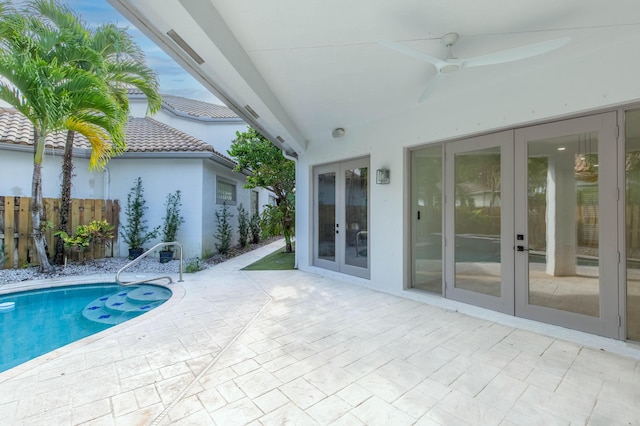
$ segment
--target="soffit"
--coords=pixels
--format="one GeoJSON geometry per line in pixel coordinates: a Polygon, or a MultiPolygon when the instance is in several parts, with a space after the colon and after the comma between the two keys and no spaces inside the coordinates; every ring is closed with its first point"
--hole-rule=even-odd
{"type": "Polygon", "coordinates": [[[580,85],[586,90],[601,92],[616,79],[629,79],[629,69],[638,66],[636,47],[640,39],[640,4],[634,0],[621,0],[614,3],[595,0],[543,0],[535,2],[506,0],[476,1],[408,0],[310,1],[280,0],[267,2],[260,0],[186,0],[157,3],[150,0],[110,0],[116,7],[140,18],[139,26],[167,48],[202,81],[212,81],[238,109],[250,104],[262,116],[256,121],[274,136],[280,134],[297,140],[299,151],[314,141],[326,139],[334,127],[356,128],[391,117],[417,116],[421,110],[455,114],[455,105],[480,104],[479,98],[488,98],[487,107],[496,115],[528,100],[515,98],[522,87],[533,86],[545,102],[556,104],[563,102],[562,85],[580,85]],[[552,39],[570,37],[570,43],[549,53],[515,62],[463,70],[446,78],[424,103],[417,103],[417,97],[435,74],[434,67],[381,46],[378,41],[392,41],[433,56],[444,58],[448,51],[440,42],[440,37],[449,31],[461,34],[453,52],[460,58],[473,57],[552,39]],[[194,64],[164,34],[174,28],[206,61],[200,66],[194,64]],[[602,75],[602,79],[583,80],[572,78],[593,67],[611,69],[611,75],[602,75]]]}

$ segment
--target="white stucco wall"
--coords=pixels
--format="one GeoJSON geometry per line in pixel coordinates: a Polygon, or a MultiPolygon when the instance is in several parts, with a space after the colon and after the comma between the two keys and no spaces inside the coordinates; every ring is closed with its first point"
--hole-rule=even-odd
{"type": "Polygon", "coordinates": [[[222,177],[224,181],[232,181],[236,183],[237,201],[236,205],[229,205],[229,211],[233,216],[230,221],[234,235],[232,240],[232,244],[237,244],[238,238],[238,217],[237,208],[241,202],[250,217],[251,211],[251,191],[258,191],[259,212],[264,211],[264,205],[268,203],[269,192],[263,189],[247,189],[242,187],[246,181],[246,177],[239,173],[235,173],[228,170],[222,170],[211,161],[206,161],[204,167],[203,178],[202,229],[203,255],[209,254],[217,252],[215,245],[218,241],[215,237],[217,230],[217,221],[214,213],[222,208],[222,204],[216,204],[216,186],[218,177],[222,177]]]}
{"type": "Polygon", "coordinates": [[[215,247],[215,240],[214,236],[216,232],[215,210],[216,206],[216,198],[215,183],[217,166],[216,168],[213,162],[209,161],[204,163],[202,179],[203,192],[202,193],[202,204],[201,217],[202,239],[203,243],[201,256],[207,256],[216,252],[215,247]]]}
{"type": "MultiPolygon", "coordinates": [[[[230,220],[230,223],[234,232],[234,235],[232,239],[232,246],[238,243],[238,213],[237,208],[241,203],[249,215],[250,213],[250,190],[243,187],[245,180],[243,175],[227,171],[220,171],[215,174],[215,178],[212,185],[213,199],[214,203],[210,213],[213,224],[213,235],[215,235],[217,223],[215,217],[215,210],[221,211],[222,204],[216,204],[215,191],[218,179],[236,182],[236,191],[237,201],[235,205],[229,204],[229,212],[232,216],[230,220]]],[[[214,243],[218,241],[214,238],[214,243]]]]}
{"type": "Polygon", "coordinates": [[[297,193],[298,260],[300,269],[311,269],[313,253],[312,247],[313,229],[312,171],[314,165],[339,161],[369,155],[372,179],[376,169],[383,167],[391,170],[391,184],[378,186],[372,180],[370,204],[371,214],[370,240],[371,246],[371,280],[362,282],[372,287],[390,293],[401,294],[407,265],[408,218],[405,206],[410,193],[410,183],[406,175],[409,170],[405,159],[408,148],[490,132],[603,111],[625,103],[630,104],[640,99],[640,87],[628,87],[624,82],[632,80],[630,69],[621,70],[621,79],[602,77],[607,75],[607,64],[616,60],[607,52],[601,52],[605,57],[595,57],[585,65],[582,75],[568,74],[562,69],[540,69],[536,71],[549,74],[548,89],[564,96],[551,98],[534,86],[513,84],[523,77],[517,75],[505,76],[504,86],[510,90],[501,90],[499,85],[472,88],[473,96],[466,93],[465,102],[460,102],[453,88],[446,97],[435,92],[432,98],[422,104],[416,104],[399,113],[374,122],[348,128],[344,138],[332,139],[329,128],[325,137],[310,141],[307,151],[300,156],[297,179],[298,188],[306,189],[297,193]]]}
{"type": "MultiPolygon", "coordinates": [[[[217,175],[236,183],[238,202],[250,213],[250,190],[243,188],[245,176],[225,168],[209,159],[197,158],[139,158],[118,157],[110,159],[105,171],[88,172],[88,159],[76,157],[72,190],[72,198],[90,198],[119,200],[121,208],[120,220],[122,225],[127,221],[124,212],[127,195],[139,175],[142,179],[147,209],[145,218],[150,229],[162,224],[166,195],[178,189],[182,191],[182,205],[181,213],[185,220],[178,233],[178,241],[183,244],[185,257],[193,257],[215,252],[215,237],[216,229],[215,210],[221,206],[216,203],[216,183],[217,175]]],[[[0,195],[30,197],[33,166],[33,152],[29,149],[20,151],[3,150],[0,155],[0,195]]],[[[61,160],[59,153],[46,153],[43,169],[43,197],[58,198],[60,193],[60,180],[61,160]]],[[[128,248],[119,235],[114,249],[118,256],[128,255],[128,248]]],[[[233,243],[237,244],[237,205],[230,207],[234,234],[233,243]]],[[[260,212],[268,201],[268,191],[259,190],[260,212]]],[[[160,236],[144,245],[148,249],[161,240],[160,236]]]]}
{"type": "MultiPolygon", "coordinates": [[[[200,229],[202,205],[202,159],[150,158],[119,158],[109,162],[109,168],[111,172],[111,193],[113,198],[120,200],[121,211],[120,216],[121,227],[125,224],[127,219],[124,213],[127,196],[137,177],[141,177],[144,190],[144,196],[148,209],[145,215],[149,229],[162,225],[162,218],[164,214],[166,195],[179,189],[182,193],[181,198],[182,204],[181,213],[186,221],[178,230],[178,241],[185,247],[184,257],[200,256],[202,249],[202,234],[200,229]]],[[[128,247],[119,236],[119,255],[125,257],[128,253],[128,247]]],[[[161,234],[158,238],[145,244],[146,249],[161,241],[161,234]]]]}
{"type": "Polygon", "coordinates": [[[299,270],[318,270],[312,267],[313,261],[313,166],[358,158],[368,157],[370,162],[370,222],[369,231],[371,280],[359,280],[372,288],[399,294],[401,289],[397,289],[398,278],[403,274],[403,219],[404,215],[403,200],[403,166],[404,152],[402,148],[381,140],[376,148],[369,140],[350,140],[329,138],[324,141],[311,144],[308,151],[301,155],[298,163],[296,181],[296,226],[297,230],[296,245],[299,270]],[[386,168],[390,170],[390,184],[382,185],[375,184],[375,169],[386,168]]]}
{"type": "MultiPolygon", "coordinates": [[[[0,173],[0,195],[6,195],[30,197],[33,172],[33,152],[31,147],[20,151],[3,150],[0,173]]],[[[102,171],[88,172],[88,159],[76,158],[74,162],[75,167],[72,191],[72,198],[94,198],[101,199],[104,195],[104,183],[105,175],[102,171]]],[[[44,198],[56,198],[60,196],[61,174],[61,152],[54,152],[48,149],[44,158],[42,171],[43,193],[44,198]]]]}

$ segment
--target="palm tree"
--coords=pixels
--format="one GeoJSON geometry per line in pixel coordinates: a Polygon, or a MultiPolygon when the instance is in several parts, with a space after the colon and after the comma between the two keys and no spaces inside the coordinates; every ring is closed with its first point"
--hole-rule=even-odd
{"type": "Polygon", "coordinates": [[[65,129],[83,134],[89,141],[92,147],[90,167],[94,168],[103,166],[113,152],[124,145],[124,120],[117,102],[105,82],[96,75],[76,65],[80,63],[100,63],[100,55],[78,42],[69,31],[60,32],[47,23],[32,16],[27,11],[19,12],[11,8],[6,1],[0,4],[0,77],[0,98],[14,107],[29,119],[34,127],[34,167],[33,171],[31,208],[34,244],[39,258],[41,272],[49,272],[53,269],[47,258],[46,243],[43,233],[42,173],[43,157],[46,136],[53,132],[65,129]]]}
{"type": "MultiPolygon", "coordinates": [[[[50,0],[35,0],[32,4],[33,12],[41,19],[49,22],[59,31],[74,34],[78,43],[84,45],[97,52],[101,56],[100,66],[92,62],[78,63],[77,66],[94,73],[105,81],[124,115],[128,115],[128,88],[136,88],[146,95],[148,106],[148,113],[154,114],[160,109],[162,100],[158,92],[159,82],[156,74],[147,66],[144,53],[125,30],[111,23],[104,24],[93,30],[88,29],[76,15],[67,7],[50,0]]],[[[75,135],[73,131],[68,130],[63,157],[59,230],[70,233],[69,222],[71,199],[71,182],[73,174],[73,143],[75,135]]],[[[57,238],[54,263],[62,264],[64,257],[64,243],[61,238],[57,238]]]]}

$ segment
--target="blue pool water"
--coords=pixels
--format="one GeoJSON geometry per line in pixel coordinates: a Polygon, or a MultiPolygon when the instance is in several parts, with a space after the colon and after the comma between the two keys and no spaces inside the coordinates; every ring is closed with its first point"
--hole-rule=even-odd
{"type": "Polygon", "coordinates": [[[171,291],[163,287],[151,285],[122,286],[109,283],[102,283],[74,286],[69,286],[20,292],[0,296],[0,373],[36,357],[140,315],[164,303],[171,295],[171,291]]]}

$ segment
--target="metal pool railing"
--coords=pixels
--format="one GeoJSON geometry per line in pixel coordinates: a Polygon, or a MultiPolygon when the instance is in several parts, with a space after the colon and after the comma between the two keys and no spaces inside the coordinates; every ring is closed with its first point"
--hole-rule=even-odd
{"type": "Polygon", "coordinates": [[[179,282],[183,282],[183,252],[182,245],[177,242],[163,242],[157,244],[147,251],[124,266],[117,272],[115,282],[121,285],[131,285],[164,279],[168,279],[168,284],[174,283],[170,276],[163,276],[135,281],[129,282],[122,282],[120,279],[120,274],[125,270],[131,266],[134,265],[150,254],[156,249],[160,247],[177,246],[180,254],[179,259],[179,282]]]}

